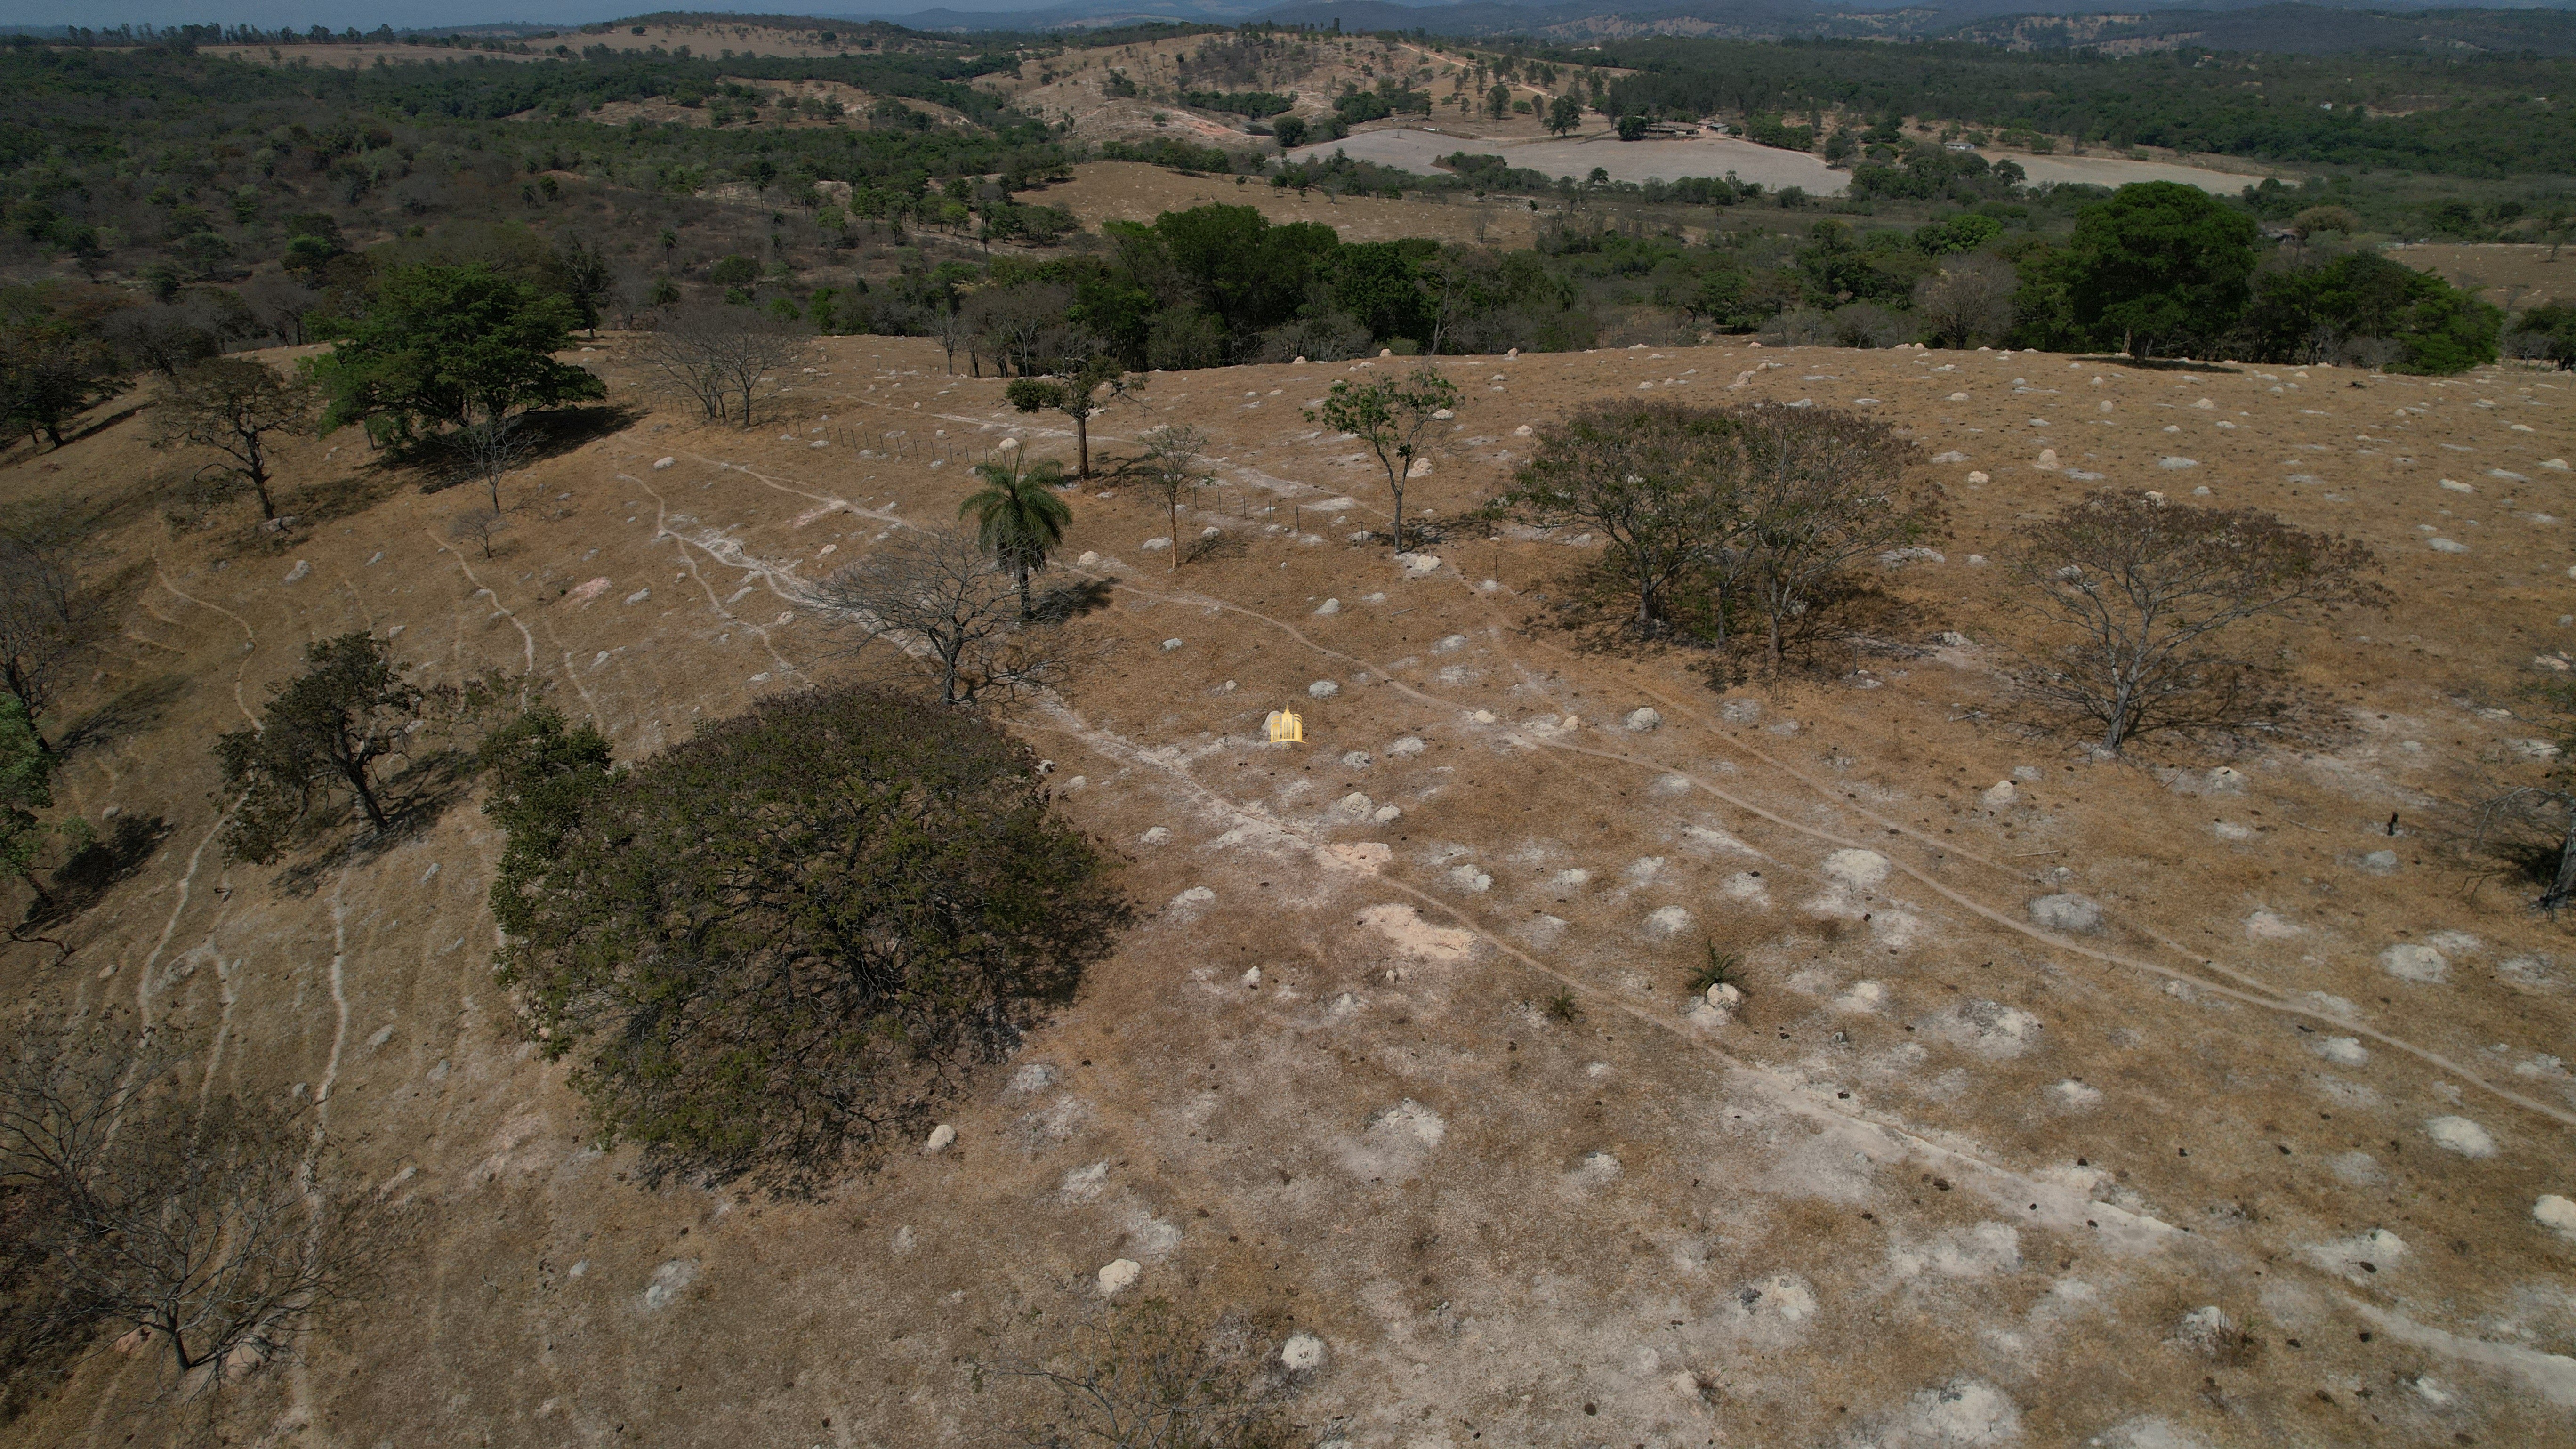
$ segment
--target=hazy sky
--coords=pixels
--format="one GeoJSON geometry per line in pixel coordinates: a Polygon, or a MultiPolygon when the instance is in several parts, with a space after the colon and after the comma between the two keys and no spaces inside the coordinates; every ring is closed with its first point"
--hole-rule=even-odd
{"type": "MultiPolygon", "coordinates": [[[[808,6],[771,0],[716,0],[712,3],[593,0],[289,0],[73,0],[0,0],[0,26],[80,24],[95,27],[132,23],[171,25],[190,23],[252,24],[271,30],[287,25],[299,30],[321,23],[336,31],[352,26],[366,32],[381,24],[420,29],[513,21],[569,25],[620,18],[661,9],[750,13],[899,17],[934,9],[964,12],[1019,12],[1056,8],[1066,0],[820,0],[808,6]]],[[[1398,4],[1444,4],[1454,0],[1392,0],[1398,4]]],[[[2576,0],[2543,0],[2547,3],[2576,4],[2576,0]]],[[[2518,0],[2485,0],[2510,5],[2518,0]]]]}
{"type": "Polygon", "coordinates": [[[59,0],[0,0],[0,25],[83,25],[217,23],[305,29],[315,24],[371,30],[380,24],[424,28],[517,20],[571,24],[620,18],[659,9],[762,13],[907,14],[936,7],[967,11],[1037,9],[1052,0],[895,0],[873,4],[860,0],[804,6],[775,3],[613,4],[587,0],[454,0],[444,4],[407,0],[189,0],[86,0],[75,5],[59,0]]]}

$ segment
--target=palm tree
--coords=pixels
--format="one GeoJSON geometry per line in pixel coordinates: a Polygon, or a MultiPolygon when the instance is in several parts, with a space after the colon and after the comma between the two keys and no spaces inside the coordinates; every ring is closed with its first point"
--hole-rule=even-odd
{"type": "Polygon", "coordinates": [[[979,544],[1015,576],[1023,620],[1034,616],[1029,577],[1045,567],[1071,518],[1070,509],[1054,490],[1064,476],[1061,463],[1050,458],[1022,467],[1013,440],[1005,440],[999,460],[975,466],[973,472],[986,486],[962,502],[958,517],[977,516],[979,544]]]}

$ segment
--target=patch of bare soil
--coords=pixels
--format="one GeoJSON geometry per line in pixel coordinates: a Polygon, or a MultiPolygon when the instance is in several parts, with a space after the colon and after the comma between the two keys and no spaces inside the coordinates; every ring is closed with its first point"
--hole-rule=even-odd
{"type": "MultiPolygon", "coordinates": [[[[71,929],[72,957],[13,949],[6,990],[49,1009],[117,1005],[214,1036],[208,1081],[252,1092],[300,1084],[375,1179],[431,1214],[400,1290],[247,1391],[231,1423],[263,1443],[994,1444],[1020,1382],[991,1372],[1002,1349],[1100,1299],[1104,1265],[1135,1264],[1130,1293],[1223,1304],[1278,1346],[1312,1334],[1293,1410],[1316,1438],[1359,1444],[2547,1444],[2576,1433],[2576,1238],[2548,1201],[2576,1195],[2576,955],[2564,931],[2441,872],[2421,830],[2453,778],[2532,735],[2511,688],[2570,645],[2572,393],[2564,376],[2502,369],[2436,382],[2321,368],[2175,372],[2041,354],[1686,348],[1439,361],[1467,398],[1417,497],[1446,533],[1408,567],[1350,536],[1385,524],[1374,465],[1298,411],[1372,363],[1161,374],[1091,430],[1113,464],[1158,422],[1210,431],[1223,477],[1182,520],[1241,541],[1173,570],[1157,503],[1109,480],[1078,492],[1067,569],[1110,586],[1108,659],[1013,721],[1050,758],[1062,808],[1119,851],[1146,918],[1066,1012],[957,1101],[954,1142],[799,1205],[628,1184],[489,977],[494,831],[467,805],[386,850],[320,860],[306,892],[220,858],[209,749],[320,636],[371,627],[434,681],[502,665],[639,757],[758,697],[864,668],[809,602],[817,576],[910,525],[954,518],[963,462],[1006,435],[1069,458],[1072,440],[911,339],[820,342],[779,419],[747,432],[702,429],[668,406],[509,481],[520,504],[490,561],[447,537],[460,496],[393,489],[367,510],[259,547],[133,511],[95,535],[91,572],[149,569],[123,633],[64,713],[72,720],[176,674],[186,686],[70,760],[66,804],[167,814],[168,843],[71,929]],[[1955,508],[1951,537],[1875,572],[1921,629],[1773,687],[1712,692],[1689,655],[1580,654],[1532,619],[1592,545],[1464,524],[1531,445],[1517,430],[1589,399],[1644,393],[1856,407],[1908,427],[1955,508]],[[1997,552],[2017,518],[2106,483],[2262,506],[2381,551],[2391,612],[2247,638],[2324,706],[2308,733],[2223,754],[2177,744],[2122,765],[2008,726],[1997,552]],[[1686,1009],[1709,942],[1741,955],[1748,1000],[1725,1021],[1686,1009]],[[1266,744],[1265,715],[1299,709],[1305,745],[1266,744]]],[[[77,1447],[178,1442],[146,1357],[96,1354],[0,1441],[77,1447]]],[[[140,417],[0,472],[0,500],[114,492],[151,470],[140,417]]],[[[290,488],[363,467],[363,445],[333,438],[284,460],[290,488]]],[[[614,337],[593,354],[619,404],[652,405],[614,337]]]]}
{"type": "Polygon", "coordinates": [[[1088,162],[1074,168],[1074,178],[1028,195],[1030,199],[1069,210],[1089,229],[1109,220],[1148,219],[1162,212],[1209,204],[1250,205],[1274,223],[1303,221],[1330,224],[1345,241],[1356,242],[1430,236],[1443,241],[1507,246],[1528,244],[1538,215],[1524,199],[1411,196],[1403,199],[1340,196],[1275,188],[1260,179],[1188,175],[1137,162],[1088,162]]]}
{"type": "Polygon", "coordinates": [[[2576,297],[2576,251],[2535,244],[2394,243],[2383,249],[2388,257],[2478,292],[2487,301],[2517,311],[2576,297]]]}

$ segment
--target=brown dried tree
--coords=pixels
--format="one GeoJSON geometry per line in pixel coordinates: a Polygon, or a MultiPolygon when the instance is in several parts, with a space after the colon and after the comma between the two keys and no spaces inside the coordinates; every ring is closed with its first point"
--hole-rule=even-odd
{"type": "Polygon", "coordinates": [[[2091,722],[2102,731],[2098,749],[2115,755],[2140,734],[2171,728],[2262,728],[2277,723],[2281,704],[2252,663],[2214,651],[2213,635],[2257,619],[2305,616],[2340,607],[2384,607],[2388,593],[2368,578],[2379,565],[2362,543],[2299,529],[2262,510],[2209,508],[2170,502],[2153,492],[2102,489],[2016,530],[2007,558],[2009,576],[2021,586],[2017,602],[2057,636],[2017,672],[2020,688],[2043,705],[2091,722]]]}
{"type": "Polygon", "coordinates": [[[818,601],[850,623],[928,663],[938,680],[942,703],[961,705],[1054,681],[1063,674],[1064,660],[1041,642],[1049,636],[1025,623],[1013,574],[974,536],[945,528],[904,531],[864,559],[831,574],[817,587],[818,601]]]}

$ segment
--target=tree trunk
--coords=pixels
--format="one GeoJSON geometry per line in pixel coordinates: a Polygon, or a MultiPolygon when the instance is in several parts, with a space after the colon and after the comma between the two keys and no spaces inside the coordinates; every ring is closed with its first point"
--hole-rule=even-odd
{"type": "Polygon", "coordinates": [[[1171,542],[1170,557],[1167,571],[1176,573],[1180,550],[1178,527],[1178,516],[1177,495],[1173,494],[1167,500],[1170,521],[1169,525],[1171,542]]]}
{"type": "Polygon", "coordinates": [[[365,766],[361,763],[342,766],[344,775],[354,795],[371,824],[380,829],[388,824],[389,820],[367,778],[365,766]]]}
{"type": "MultiPolygon", "coordinates": [[[[1087,412],[1076,411],[1074,416],[1077,432],[1079,466],[1078,477],[1087,481],[1092,477],[1088,454],[1087,429],[1087,412]]],[[[1088,399],[1081,402],[1087,406],[1088,399]]]]}
{"type": "Polygon", "coordinates": [[[278,516],[264,470],[255,468],[250,472],[249,480],[259,501],[264,519],[273,520],[278,516]]]}
{"type": "Polygon", "coordinates": [[[1393,539],[1395,551],[1400,554],[1405,551],[1404,528],[1403,475],[1410,460],[1400,460],[1399,465],[1390,469],[1390,486],[1393,503],[1393,539]]]}
{"type": "Polygon", "coordinates": [[[2576,804],[2572,804],[2569,828],[2563,840],[2557,868],[2552,886],[2539,903],[2543,909],[2554,913],[2576,900],[2576,804]]]}
{"type": "Polygon", "coordinates": [[[1016,585],[1020,600],[1022,621],[1034,619],[1033,605],[1030,586],[1030,568],[1025,560],[1015,562],[1016,585]]]}

